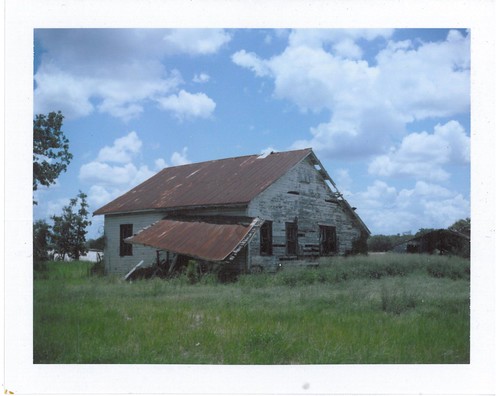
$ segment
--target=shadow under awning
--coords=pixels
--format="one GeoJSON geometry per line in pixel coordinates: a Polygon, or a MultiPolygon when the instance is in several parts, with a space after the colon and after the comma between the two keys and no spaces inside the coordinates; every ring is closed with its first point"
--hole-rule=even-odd
{"type": "Polygon", "coordinates": [[[213,216],[197,217],[186,216],[178,218],[166,218],[158,221],[143,229],[133,236],[126,239],[124,242],[152,247],[161,250],[168,251],[208,261],[232,261],[237,254],[250,240],[263,223],[261,219],[257,218],[222,216],[213,216]]]}

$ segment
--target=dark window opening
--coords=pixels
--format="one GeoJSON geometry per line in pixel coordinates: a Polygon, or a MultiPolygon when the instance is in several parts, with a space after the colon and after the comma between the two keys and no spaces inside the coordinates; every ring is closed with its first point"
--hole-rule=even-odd
{"type": "Polygon", "coordinates": [[[131,224],[121,224],[120,227],[120,256],[132,256],[133,254],[132,245],[133,244],[127,243],[123,240],[133,235],[133,225],[131,224]]]}
{"type": "Polygon", "coordinates": [[[301,194],[297,191],[289,191],[286,193],[290,194],[295,195],[299,195],[301,194]]]}
{"type": "Polygon", "coordinates": [[[332,226],[320,226],[320,255],[323,256],[335,254],[337,252],[336,233],[336,228],[332,226]]]}
{"type": "Polygon", "coordinates": [[[272,255],[273,253],[272,236],[272,222],[270,221],[265,221],[260,230],[260,254],[263,255],[272,255]]]}
{"type": "Polygon", "coordinates": [[[337,204],[335,203],[338,203],[338,200],[334,199],[325,199],[325,202],[337,204]]]}
{"type": "Polygon", "coordinates": [[[298,227],[296,222],[292,223],[287,222],[286,225],[286,254],[289,255],[297,255],[298,251],[298,227]]]}

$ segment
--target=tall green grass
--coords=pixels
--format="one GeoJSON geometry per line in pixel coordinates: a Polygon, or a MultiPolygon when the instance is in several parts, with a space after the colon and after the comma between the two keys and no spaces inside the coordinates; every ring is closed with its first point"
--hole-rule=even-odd
{"type": "Polygon", "coordinates": [[[242,276],[236,283],[219,284],[214,277],[204,277],[195,285],[182,277],[168,281],[157,279],[126,282],[116,277],[89,277],[85,263],[49,263],[43,277],[34,276],[34,363],[41,363],[259,364],[438,363],[469,363],[469,282],[467,276],[432,276],[428,269],[448,264],[462,274],[464,262],[443,257],[388,255],[385,262],[382,257],[365,257],[334,260],[314,269],[285,270],[278,273],[242,276]],[[382,276],[372,276],[370,271],[377,271],[382,276]]]}

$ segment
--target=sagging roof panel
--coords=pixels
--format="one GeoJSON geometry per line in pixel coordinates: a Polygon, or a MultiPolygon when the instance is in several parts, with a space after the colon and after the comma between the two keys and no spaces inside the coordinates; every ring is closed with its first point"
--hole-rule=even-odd
{"type": "Polygon", "coordinates": [[[148,246],[158,249],[177,253],[208,261],[230,261],[248,242],[262,223],[259,218],[220,217],[206,218],[169,218],[161,220],[142,230],[134,236],[127,238],[126,242],[148,246]]]}
{"type": "Polygon", "coordinates": [[[198,206],[222,206],[248,203],[299,162],[311,153],[311,149],[304,149],[285,152],[272,153],[266,156],[254,155],[210,161],[166,168],[133,189],[94,212],[94,215],[161,209],[180,208],[198,206]]]}

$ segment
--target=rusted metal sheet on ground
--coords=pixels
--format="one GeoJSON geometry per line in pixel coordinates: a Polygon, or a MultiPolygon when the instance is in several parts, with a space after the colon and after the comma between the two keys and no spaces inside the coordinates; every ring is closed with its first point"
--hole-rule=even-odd
{"type": "Polygon", "coordinates": [[[246,204],[282,176],[295,165],[312,153],[311,148],[293,151],[273,153],[266,156],[252,155],[197,163],[165,168],[157,174],[118,198],[97,210],[93,215],[139,211],[143,210],[209,206],[246,204]]]}
{"type": "Polygon", "coordinates": [[[126,242],[148,246],[158,249],[177,253],[208,261],[230,261],[245,246],[262,223],[260,219],[242,218],[214,217],[205,219],[198,218],[188,219],[163,219],[142,230],[134,236],[126,239],[126,242]]]}

